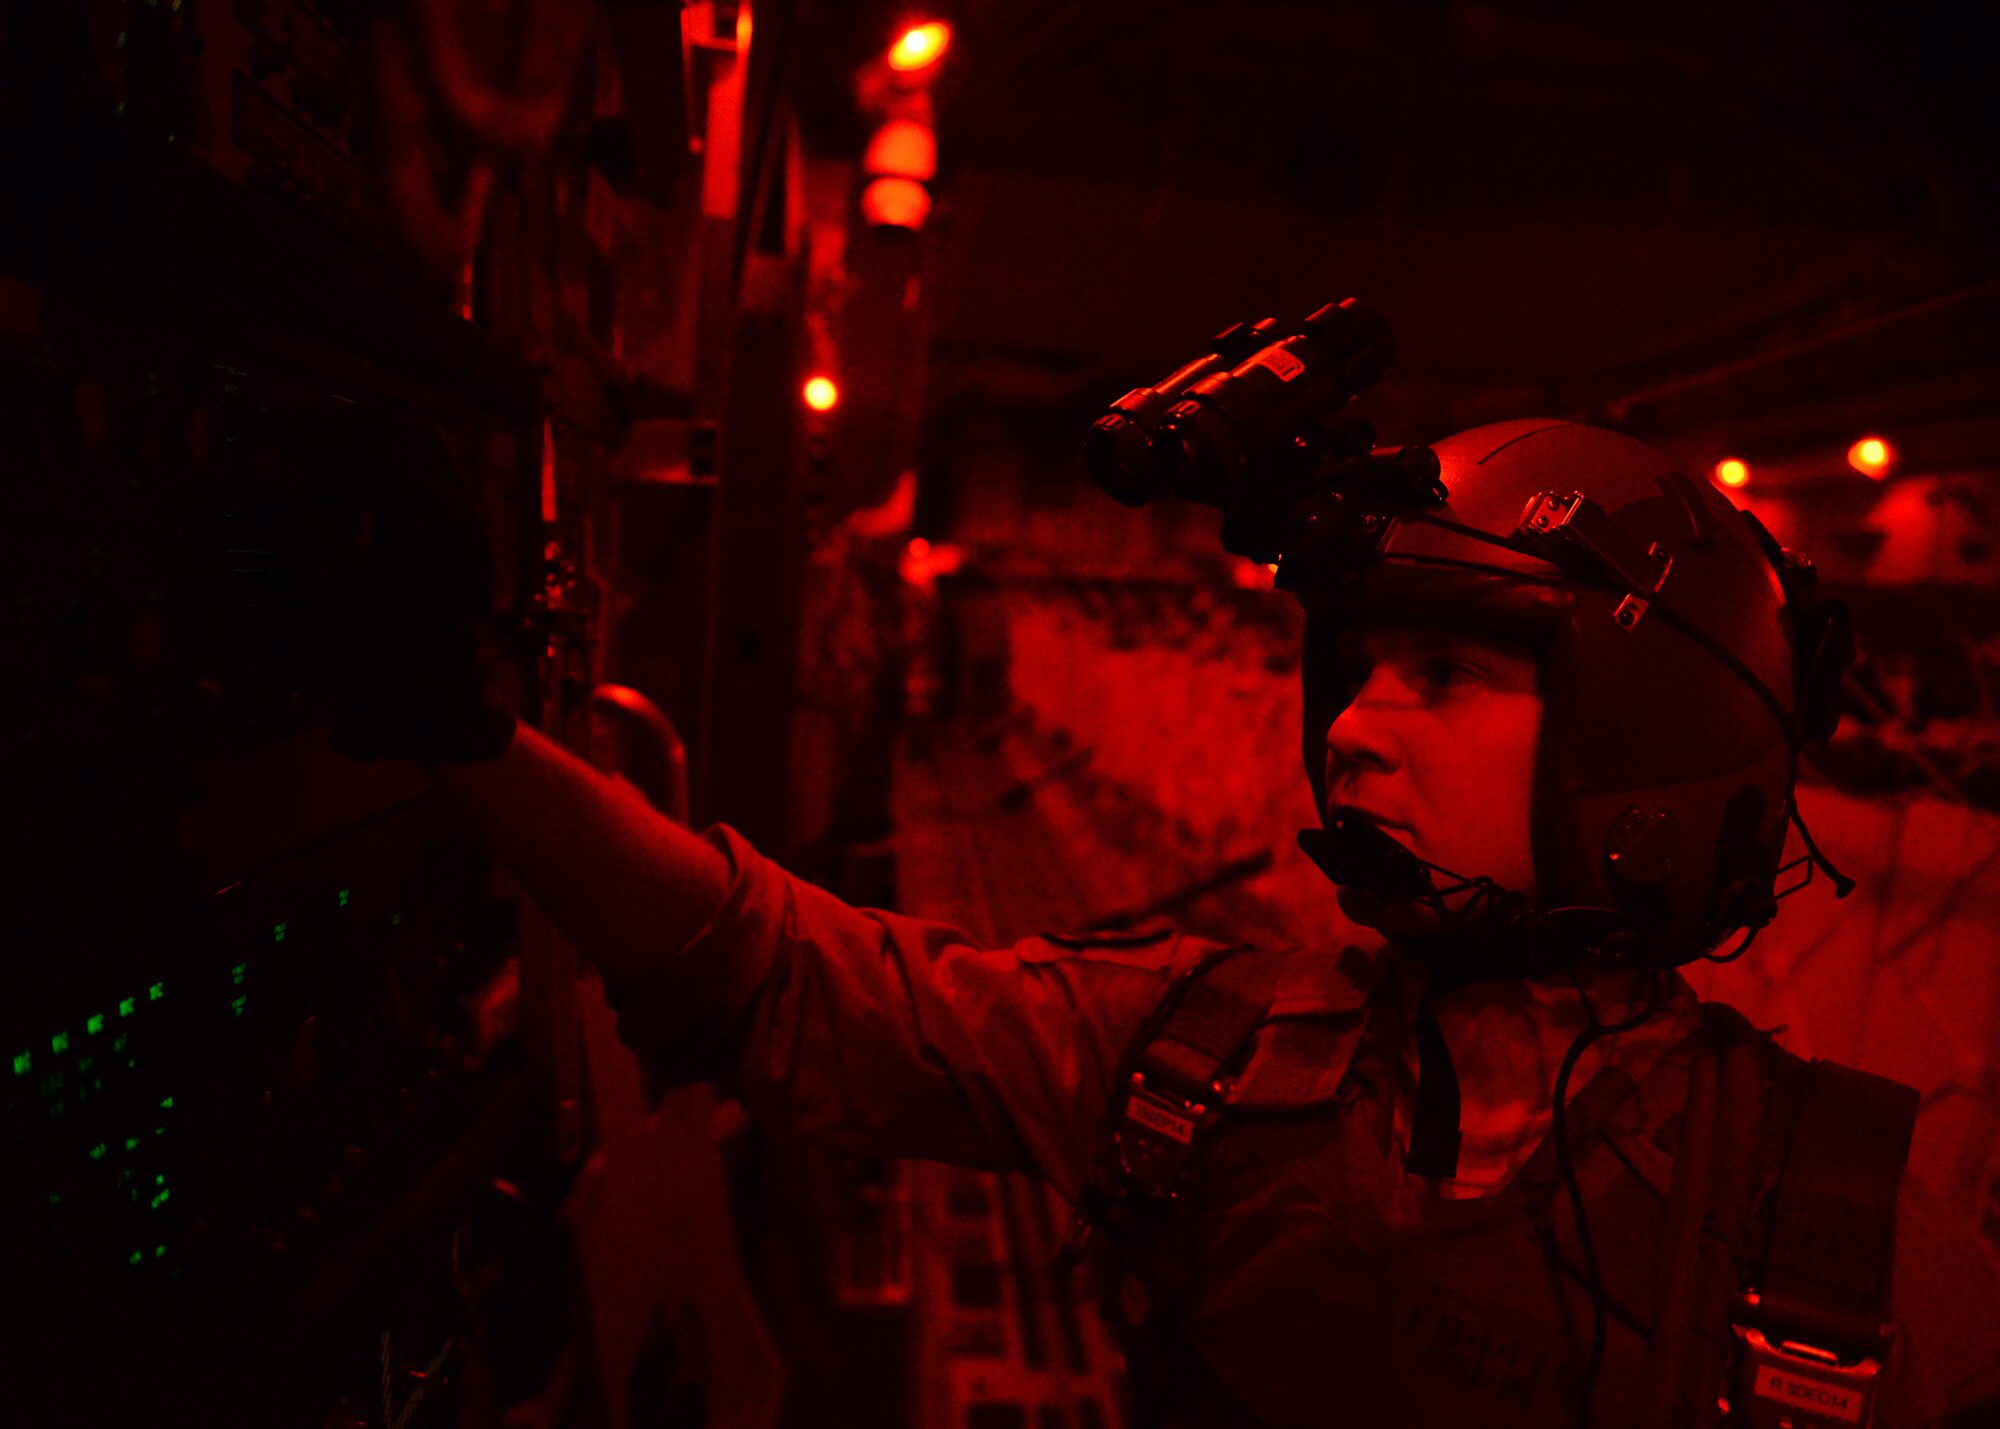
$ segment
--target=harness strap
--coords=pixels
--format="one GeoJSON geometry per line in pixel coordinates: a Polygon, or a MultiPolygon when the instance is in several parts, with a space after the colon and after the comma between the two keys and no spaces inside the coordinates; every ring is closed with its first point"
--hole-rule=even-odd
{"type": "Polygon", "coordinates": [[[1197,968],[1171,1006],[1164,1021],[1140,1052],[1136,1070],[1155,1089],[1201,1102],[1214,1097],[1216,1087],[1233,1068],[1268,1011],[1275,986],[1277,960],[1244,947],[1197,968]]]}
{"type": "Polygon", "coordinates": [[[1796,1114],[1773,1192],[1767,1245],[1731,1325],[1739,1345],[1729,1398],[1738,1422],[1759,1429],[1784,1423],[1803,1429],[1865,1429],[1872,1423],[1881,1367],[1893,1332],[1888,1320],[1897,1200],[1919,1103],[1918,1093],[1909,1087],[1838,1064],[1816,1060],[1797,1074],[1796,1114]]]}
{"type": "Polygon", "coordinates": [[[1079,1262],[1095,1228],[1118,1215],[1133,1196],[1155,1203],[1175,1199],[1192,1180],[1195,1144],[1213,1120],[1254,1034],[1271,1007],[1281,960],[1246,946],[1211,953],[1181,976],[1169,990],[1129,1050],[1114,1087],[1100,1149],[1092,1159],[1082,1198],[1065,1240],[1064,1259],[1079,1262]]]}
{"type": "Polygon", "coordinates": [[[1418,1056],[1418,1076],[1412,1120],[1410,1145],[1405,1158],[1406,1171],[1423,1177],[1446,1178],[1456,1176],[1462,1143],[1461,1090],[1452,1057],[1430,998],[1426,996],[1418,1006],[1414,1026],[1414,1040],[1418,1056]]]}
{"type": "Polygon", "coordinates": [[[1885,1327],[1889,1305],[1897,1196],[1910,1147],[1920,1096],[1914,1088],[1835,1063],[1815,1060],[1807,1069],[1796,1129],[1776,1187],[1770,1239],[1756,1293],[1755,1321],[1791,1338],[1846,1357],[1877,1357],[1886,1347],[1885,1327]]]}

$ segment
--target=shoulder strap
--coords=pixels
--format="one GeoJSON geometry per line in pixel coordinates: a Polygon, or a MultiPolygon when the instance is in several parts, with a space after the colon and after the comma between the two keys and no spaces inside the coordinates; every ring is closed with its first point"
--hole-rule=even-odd
{"type": "Polygon", "coordinates": [[[1133,1199],[1168,1201],[1180,1195],[1192,1177],[1194,1150],[1228,1091],[1228,1082],[1246,1057],[1251,1038],[1269,1012],[1282,959],[1246,946],[1220,950],[1202,959],[1171,986],[1128,1050],[1113,1086],[1103,1132],[1064,1251],[1072,1258],[1080,1256],[1093,1228],[1133,1199]]]}
{"type": "Polygon", "coordinates": [[[1269,1012],[1281,959],[1244,947],[1231,949],[1196,966],[1179,987],[1170,992],[1154,1022],[1152,1034],[1140,1044],[1133,1070],[1159,1091],[1199,1100],[1214,1099],[1226,1075],[1236,1069],[1250,1038],[1269,1012]]]}
{"type": "Polygon", "coordinates": [[[1790,1070],[1790,1090],[1779,1097],[1791,1112],[1777,1134],[1782,1157],[1778,1164],[1765,1244],[1732,1321],[1737,1350],[1729,1397],[1750,1424],[1789,1422],[1803,1429],[1865,1429],[1872,1424],[1881,1366],[1893,1332],[1888,1320],[1898,1194],[1919,1104],[1915,1089],[1837,1063],[1815,1061],[1790,1070]]]}
{"type": "Polygon", "coordinates": [[[1804,1071],[1796,1122],[1775,1188],[1769,1240],[1755,1287],[1757,1322],[1786,1332],[1786,1337],[1849,1357],[1880,1355],[1888,1311],[1898,1191],[1908,1157],[1920,1097],[1915,1088],[1832,1062],[1815,1060],[1804,1071]]]}

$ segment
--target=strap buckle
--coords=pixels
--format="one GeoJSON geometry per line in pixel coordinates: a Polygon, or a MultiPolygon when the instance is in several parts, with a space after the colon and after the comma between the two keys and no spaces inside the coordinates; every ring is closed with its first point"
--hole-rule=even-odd
{"type": "MultiPolygon", "coordinates": [[[[1739,1322],[1731,1323],[1738,1346],[1726,1422],[1751,1429],[1865,1429],[1872,1423],[1881,1363],[1876,1355],[1848,1358],[1801,1342],[1781,1339],[1775,1344],[1762,1328],[1739,1322]]],[[[1755,1296],[1746,1297],[1746,1308],[1755,1311],[1755,1296]]]]}
{"type": "MultiPolygon", "coordinates": [[[[1158,1090],[1149,1084],[1144,1072],[1134,1071],[1114,1138],[1119,1165],[1130,1187],[1151,1198],[1169,1200],[1179,1197],[1191,1180],[1191,1163],[1195,1142],[1210,1117],[1212,1102],[1200,1102],[1158,1090]]],[[[1213,1101],[1220,1101],[1226,1089],[1220,1080],[1208,1089],[1213,1101]]]]}

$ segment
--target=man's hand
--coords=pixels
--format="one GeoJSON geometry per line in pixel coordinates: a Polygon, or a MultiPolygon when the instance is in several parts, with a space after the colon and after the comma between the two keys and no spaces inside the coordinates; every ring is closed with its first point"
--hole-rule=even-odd
{"type": "Polygon", "coordinates": [[[531,728],[522,728],[499,759],[436,768],[435,785],[519,879],[550,920],[596,965],[613,987],[640,983],[656,960],[673,955],[714,919],[730,888],[729,861],[717,848],[655,811],[629,783],[599,773],[531,728]]]}

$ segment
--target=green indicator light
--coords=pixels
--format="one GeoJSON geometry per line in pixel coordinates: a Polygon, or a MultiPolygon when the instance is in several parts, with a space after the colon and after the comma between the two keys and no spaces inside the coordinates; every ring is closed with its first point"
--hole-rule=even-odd
{"type": "Polygon", "coordinates": [[[156,1173],[155,1182],[156,1186],[163,1186],[165,1183],[164,1173],[156,1173]]]}
{"type": "Polygon", "coordinates": [[[142,1251],[134,1250],[129,1257],[129,1263],[133,1265],[139,1264],[142,1258],[142,1251]]]}
{"type": "Polygon", "coordinates": [[[340,908],[349,906],[351,889],[343,888],[338,891],[337,898],[337,904],[340,908]]]}
{"type": "Polygon", "coordinates": [[[148,1001],[160,1001],[164,995],[164,982],[157,982],[148,987],[148,1001]]]}
{"type": "Polygon", "coordinates": [[[230,1005],[235,1016],[241,1018],[244,1014],[247,997],[243,995],[239,995],[232,1000],[230,1005]]]}
{"type": "Polygon", "coordinates": [[[160,1107],[164,1109],[172,1109],[174,1106],[174,1099],[170,1096],[161,1100],[160,1107]]]}
{"type": "Polygon", "coordinates": [[[32,1065],[31,1055],[28,1051],[14,1054],[13,1061],[14,1072],[16,1076],[23,1076],[28,1074],[32,1065]]]}
{"type": "Polygon", "coordinates": [[[166,1128],[163,1126],[156,1126],[153,1133],[157,1136],[164,1135],[166,1128]]]}
{"type": "Polygon", "coordinates": [[[86,1033],[93,1035],[100,1033],[103,1029],[105,1020],[103,1014],[96,1014],[89,1017],[86,1024],[86,1033]]]}
{"type": "Polygon", "coordinates": [[[163,1189],[154,1196],[149,1204],[149,1208],[153,1209],[157,1209],[169,1199],[169,1192],[163,1189]]]}
{"type": "Polygon", "coordinates": [[[241,985],[244,981],[247,969],[247,964],[237,964],[231,968],[231,977],[232,985],[241,985]]]}
{"type": "Polygon", "coordinates": [[[156,1245],[154,1254],[156,1259],[164,1257],[167,1247],[164,1243],[156,1245]]]}
{"type": "Polygon", "coordinates": [[[69,1035],[65,1032],[54,1034],[51,1039],[52,1052],[60,1054],[68,1050],[69,1046],[69,1035]]]}
{"type": "Polygon", "coordinates": [[[94,1160],[100,1160],[104,1158],[107,1153],[107,1147],[105,1143],[98,1143],[90,1149],[89,1154],[90,1158],[94,1160]]]}
{"type": "Polygon", "coordinates": [[[286,936],[288,924],[282,921],[273,925],[272,936],[274,943],[284,943],[286,936]]]}
{"type": "Polygon", "coordinates": [[[139,1143],[137,1137],[128,1137],[124,1143],[125,1149],[129,1151],[136,1149],[139,1143]]]}
{"type": "Polygon", "coordinates": [[[136,1007],[136,1000],[132,998],[123,998],[118,1004],[118,1010],[120,1017],[129,1017],[134,1014],[136,1007]]]}
{"type": "Polygon", "coordinates": [[[93,1090],[101,1091],[104,1087],[104,1081],[102,1077],[95,1077],[92,1084],[93,1090]]]}

